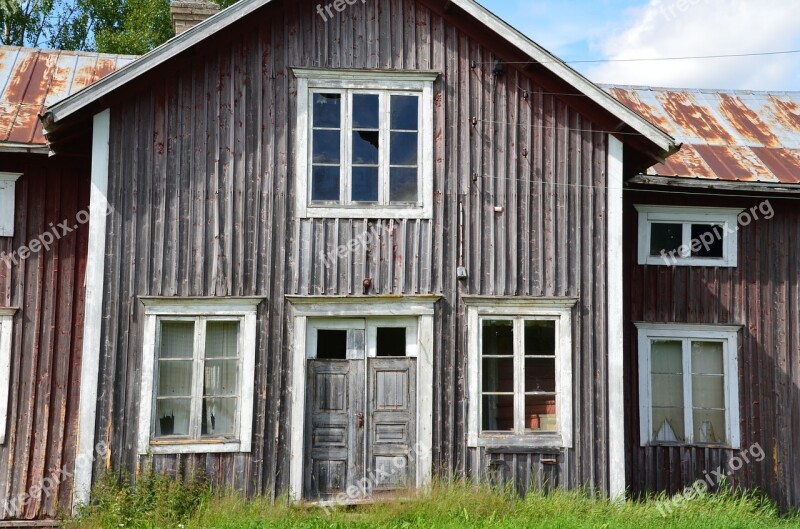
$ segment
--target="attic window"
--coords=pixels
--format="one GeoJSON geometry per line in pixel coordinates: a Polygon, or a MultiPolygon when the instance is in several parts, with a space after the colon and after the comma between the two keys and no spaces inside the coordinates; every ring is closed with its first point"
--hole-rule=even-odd
{"type": "Polygon", "coordinates": [[[730,267],[737,267],[737,217],[742,210],[725,208],[706,208],[642,205],[635,205],[639,214],[638,263],[644,265],[730,267]]]}
{"type": "Polygon", "coordinates": [[[15,183],[22,175],[19,173],[0,172],[0,237],[13,237],[14,233],[15,197],[15,183]]]}
{"type": "Polygon", "coordinates": [[[297,208],[299,217],[335,217],[430,218],[432,214],[432,87],[436,74],[425,72],[392,72],[336,71],[295,69],[298,80],[297,172],[298,176],[297,208]]]}

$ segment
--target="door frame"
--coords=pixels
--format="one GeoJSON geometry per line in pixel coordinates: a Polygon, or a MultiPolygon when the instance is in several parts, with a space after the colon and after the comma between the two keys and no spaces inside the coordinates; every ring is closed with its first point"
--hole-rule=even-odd
{"type": "Polygon", "coordinates": [[[442,296],[377,296],[366,298],[287,296],[289,302],[288,337],[291,359],[291,386],[289,390],[291,415],[289,495],[294,502],[303,500],[305,445],[307,331],[309,318],[353,318],[414,317],[418,318],[417,335],[417,404],[416,409],[417,431],[414,455],[416,459],[416,487],[421,488],[430,482],[432,465],[433,364],[434,344],[433,339],[435,304],[442,296]]]}

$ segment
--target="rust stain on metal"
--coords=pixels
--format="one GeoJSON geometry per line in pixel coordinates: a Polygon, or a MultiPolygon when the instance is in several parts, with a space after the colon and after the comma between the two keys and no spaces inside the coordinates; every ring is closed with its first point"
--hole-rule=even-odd
{"type": "Polygon", "coordinates": [[[87,86],[130,62],[133,57],[91,53],[33,49],[8,46],[0,46],[0,139],[0,143],[5,142],[28,144],[33,146],[46,144],[38,117],[45,107],[87,86]]]}
{"type": "Polygon", "coordinates": [[[780,98],[775,96],[771,96],[767,99],[774,107],[776,111],[773,115],[780,125],[791,130],[795,133],[800,134],[800,104],[796,101],[785,98],[780,98]]]}
{"type": "Polygon", "coordinates": [[[653,174],[664,176],[687,176],[695,178],[715,179],[715,174],[712,170],[699,154],[691,145],[686,144],[681,147],[679,152],[668,158],[664,164],[656,165],[653,169],[653,174]]]}
{"type": "Polygon", "coordinates": [[[652,106],[644,102],[641,98],[638,93],[617,88],[611,88],[612,95],[626,106],[663,130],[671,135],[674,131],[674,128],[665,117],[652,106]]]}
{"type": "Polygon", "coordinates": [[[719,94],[720,102],[719,108],[721,112],[725,117],[735,128],[737,132],[743,136],[768,147],[780,147],[780,141],[776,135],[772,132],[767,124],[762,121],[758,113],[746,106],[740,98],[727,94],[719,94]]]}
{"type": "Polygon", "coordinates": [[[739,163],[735,156],[732,155],[728,147],[708,145],[696,145],[695,148],[704,160],[712,169],[719,179],[731,181],[750,181],[755,180],[748,170],[739,163]]]}
{"type": "Polygon", "coordinates": [[[778,181],[785,183],[800,183],[800,150],[775,149],[761,148],[753,148],[753,151],[758,157],[772,172],[776,177],[778,181]]]}
{"type": "Polygon", "coordinates": [[[678,126],[692,132],[697,136],[704,139],[708,144],[719,145],[735,145],[735,140],[706,108],[697,103],[689,93],[668,91],[659,93],[655,96],[662,102],[664,109],[678,126]]]}

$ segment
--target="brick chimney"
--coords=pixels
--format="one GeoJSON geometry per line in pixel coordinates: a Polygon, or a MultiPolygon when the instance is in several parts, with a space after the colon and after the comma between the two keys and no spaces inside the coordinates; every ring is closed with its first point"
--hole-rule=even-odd
{"type": "Polygon", "coordinates": [[[220,8],[219,5],[212,2],[199,0],[197,1],[171,1],[170,6],[172,23],[176,36],[191,28],[218,12],[220,8]]]}

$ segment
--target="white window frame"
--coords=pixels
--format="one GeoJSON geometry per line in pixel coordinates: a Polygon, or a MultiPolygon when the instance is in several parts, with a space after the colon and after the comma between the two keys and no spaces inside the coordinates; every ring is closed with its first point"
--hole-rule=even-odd
{"type": "Polygon", "coordinates": [[[744,209],[727,208],[645,205],[638,204],[634,206],[638,212],[638,264],[643,265],[723,267],[736,267],[738,258],[738,216],[744,209]],[[674,257],[650,256],[651,234],[651,226],[655,223],[683,224],[681,251],[675,253],[674,257]],[[723,258],[691,257],[692,248],[700,243],[691,239],[691,224],[702,224],[719,225],[723,243],[723,258]]]}
{"type": "Polygon", "coordinates": [[[13,330],[13,319],[18,309],[15,307],[0,307],[0,445],[5,444],[8,419],[8,411],[10,382],[11,370],[11,353],[13,330]]]}
{"type": "Polygon", "coordinates": [[[0,172],[0,237],[14,237],[15,200],[15,190],[16,182],[22,175],[22,173],[0,172]]]}
{"type": "Polygon", "coordinates": [[[689,347],[691,341],[721,342],[723,346],[723,355],[726,417],[726,447],[737,449],[741,447],[739,418],[738,335],[742,326],[720,325],[667,324],[645,323],[635,323],[638,331],[639,395],[640,435],[640,446],[676,444],[654,440],[652,420],[651,347],[652,339],[682,341],[682,358],[684,369],[684,421],[685,441],[677,443],[681,445],[713,446],[717,443],[702,443],[694,441],[694,432],[692,410],[691,355],[689,347]]]}
{"type": "MultiPolygon", "coordinates": [[[[141,297],[145,310],[141,388],[139,414],[138,449],[140,455],[159,454],[250,452],[252,447],[252,428],[256,342],[257,308],[264,298],[258,297],[216,298],[171,298],[141,297]],[[152,439],[154,419],[153,414],[155,399],[155,379],[158,329],[160,321],[203,320],[210,321],[236,321],[240,322],[239,343],[240,368],[239,377],[239,406],[235,439],[189,440],[152,439]]],[[[196,355],[198,334],[202,331],[196,327],[195,350],[196,355]]]]}
{"type": "MultiPolygon", "coordinates": [[[[468,447],[492,447],[569,448],[573,446],[572,361],[573,354],[572,341],[572,311],[578,298],[507,298],[472,296],[465,296],[464,301],[467,307],[468,355],[468,447]],[[556,415],[557,427],[555,432],[528,432],[520,431],[505,433],[485,433],[481,431],[481,349],[482,322],[486,319],[513,319],[529,320],[552,320],[556,322],[556,415]]],[[[515,399],[524,398],[524,386],[521,394],[515,389],[515,399]]],[[[521,343],[522,338],[515,327],[515,341],[521,343]]],[[[515,344],[515,357],[520,346],[515,344]]],[[[516,416],[515,421],[519,422],[520,418],[516,416]]]]}
{"type": "MultiPolygon", "coordinates": [[[[390,219],[409,218],[431,219],[433,215],[433,84],[440,73],[427,71],[339,70],[304,68],[293,68],[298,84],[297,98],[296,165],[296,213],[299,218],[384,218],[390,219]],[[404,94],[420,94],[420,105],[418,165],[419,175],[418,200],[416,205],[393,205],[386,204],[346,206],[347,199],[341,204],[311,204],[311,144],[310,140],[311,118],[310,105],[312,100],[311,93],[321,90],[342,91],[347,90],[371,93],[404,94]]],[[[349,197],[349,187],[345,185],[340,188],[341,197],[349,197]]],[[[384,160],[385,150],[381,149],[382,166],[388,167],[388,160],[384,160]]],[[[345,114],[346,118],[342,129],[344,138],[346,132],[344,127],[350,114],[345,114]]],[[[350,155],[346,152],[342,152],[345,158],[350,155]]],[[[349,182],[345,174],[343,180],[349,182]]]]}

